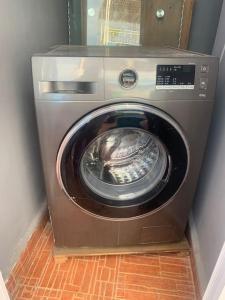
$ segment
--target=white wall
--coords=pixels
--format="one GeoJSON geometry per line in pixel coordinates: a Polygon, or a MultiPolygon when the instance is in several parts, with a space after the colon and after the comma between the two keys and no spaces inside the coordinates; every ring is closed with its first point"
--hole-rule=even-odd
{"type": "Polygon", "coordinates": [[[45,192],[43,183],[42,174],[33,100],[31,65],[31,57],[33,53],[41,51],[55,44],[68,43],[67,28],[67,2],[63,0],[22,0],[18,1],[0,0],[0,19],[0,115],[0,268],[5,279],[19,254],[19,249],[24,240],[28,228],[37,215],[44,200],[45,192]]]}
{"type": "MultiPolygon", "coordinates": [[[[193,211],[192,236],[194,248],[194,252],[197,264],[197,268],[201,286],[202,292],[205,291],[225,240],[225,54],[221,59],[217,93],[217,100],[213,117],[213,120],[208,142],[208,146],[200,179],[200,182],[193,211]]],[[[225,37],[225,2],[224,2],[214,47],[213,54],[220,56],[224,53],[225,37]]]]}
{"type": "Polygon", "coordinates": [[[204,293],[203,300],[224,300],[225,298],[225,274],[224,270],[225,262],[225,244],[224,242],[222,249],[218,258],[212,274],[210,280],[204,293]]]}

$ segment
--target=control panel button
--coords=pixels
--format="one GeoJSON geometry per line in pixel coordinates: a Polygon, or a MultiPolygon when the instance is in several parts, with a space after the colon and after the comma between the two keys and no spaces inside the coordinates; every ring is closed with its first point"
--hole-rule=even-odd
{"type": "Polygon", "coordinates": [[[209,66],[207,65],[201,65],[201,73],[208,73],[209,71],[209,66]]]}
{"type": "Polygon", "coordinates": [[[206,78],[200,78],[200,86],[199,86],[201,90],[206,90],[208,86],[208,79],[206,78]]]}

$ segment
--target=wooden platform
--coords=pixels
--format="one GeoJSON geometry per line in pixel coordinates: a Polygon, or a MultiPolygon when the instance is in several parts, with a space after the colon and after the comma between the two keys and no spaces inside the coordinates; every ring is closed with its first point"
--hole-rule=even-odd
{"type": "Polygon", "coordinates": [[[176,253],[180,256],[186,256],[190,254],[190,247],[188,242],[185,237],[182,241],[174,243],[165,243],[146,245],[141,245],[126,247],[110,247],[104,248],[90,247],[68,248],[64,248],[54,247],[54,251],[53,254],[56,262],[61,263],[65,262],[69,257],[90,256],[109,255],[115,255],[138,254],[147,254],[145,253],[151,254],[172,253],[176,253]]]}

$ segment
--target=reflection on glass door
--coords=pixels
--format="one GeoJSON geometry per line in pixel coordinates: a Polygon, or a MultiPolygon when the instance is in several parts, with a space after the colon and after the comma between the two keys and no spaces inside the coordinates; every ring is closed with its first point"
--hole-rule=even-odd
{"type": "Polygon", "coordinates": [[[87,148],[81,160],[81,175],[86,185],[95,193],[102,197],[114,200],[131,200],[151,192],[153,198],[162,188],[162,179],[168,167],[168,159],[167,150],[160,140],[150,133],[142,129],[132,128],[119,128],[107,131],[96,138],[87,148]],[[161,187],[159,190],[159,184],[161,187]]]}

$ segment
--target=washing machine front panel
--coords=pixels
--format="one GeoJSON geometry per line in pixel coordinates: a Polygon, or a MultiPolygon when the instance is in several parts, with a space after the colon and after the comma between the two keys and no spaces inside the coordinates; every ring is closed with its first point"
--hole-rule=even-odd
{"type": "Polygon", "coordinates": [[[84,210],[99,217],[112,218],[134,218],[153,211],[169,201],[178,190],[184,180],[188,167],[189,162],[188,145],[180,128],[174,120],[160,110],[150,106],[133,103],[121,103],[103,107],[86,115],[69,130],[59,148],[56,167],[59,184],[70,199],[84,210]]]}

